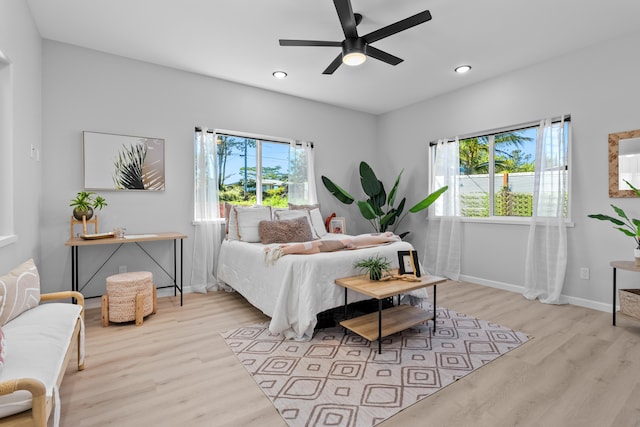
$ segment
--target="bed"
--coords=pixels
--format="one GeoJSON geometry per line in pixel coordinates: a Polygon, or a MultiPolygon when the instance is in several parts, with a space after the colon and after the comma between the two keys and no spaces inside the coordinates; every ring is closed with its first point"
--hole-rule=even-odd
{"type": "MultiPolygon", "coordinates": [[[[394,268],[398,267],[397,251],[413,250],[411,243],[400,241],[373,247],[312,254],[290,254],[283,256],[272,265],[268,265],[264,262],[266,245],[261,243],[224,239],[219,256],[217,276],[223,282],[239,293],[253,305],[271,318],[269,329],[273,333],[280,333],[290,339],[307,340],[311,338],[317,322],[317,315],[324,311],[344,305],[344,289],[334,284],[336,278],[353,276],[362,273],[352,267],[355,261],[375,255],[386,256],[394,268]]],[[[365,295],[348,292],[348,303],[368,299],[365,295]]],[[[326,233],[319,238],[327,240],[344,238],[343,234],[326,233]]],[[[411,295],[421,298],[426,298],[427,294],[425,289],[420,289],[411,295]]]]}

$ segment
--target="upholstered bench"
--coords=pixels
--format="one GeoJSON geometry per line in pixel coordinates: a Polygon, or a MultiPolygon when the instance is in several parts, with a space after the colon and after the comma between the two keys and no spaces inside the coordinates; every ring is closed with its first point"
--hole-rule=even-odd
{"type": "Polygon", "coordinates": [[[39,277],[33,261],[30,260],[7,275],[0,277],[0,297],[4,299],[0,313],[0,322],[6,320],[2,325],[0,334],[4,335],[0,345],[0,426],[27,426],[46,427],[52,410],[54,409],[53,426],[58,427],[60,412],[59,389],[69,361],[77,342],[78,370],[84,370],[84,299],[81,293],[71,291],[43,294],[39,293],[39,277]],[[50,302],[64,299],[70,302],[50,302]],[[72,298],[76,300],[76,304],[70,304],[72,298]]]}
{"type": "Polygon", "coordinates": [[[151,272],[142,271],[122,273],[107,277],[106,282],[106,293],[102,297],[102,327],[108,326],[110,322],[120,323],[124,322],[135,321],[135,325],[142,325],[144,317],[156,313],[156,289],[153,283],[153,277],[151,272]]]}

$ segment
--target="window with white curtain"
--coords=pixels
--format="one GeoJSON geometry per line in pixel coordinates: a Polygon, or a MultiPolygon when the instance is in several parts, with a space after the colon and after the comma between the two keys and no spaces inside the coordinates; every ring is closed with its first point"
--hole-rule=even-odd
{"type": "Polygon", "coordinates": [[[13,94],[12,69],[11,64],[0,50],[0,200],[4,201],[0,206],[0,247],[7,245],[18,240],[14,233],[14,225],[13,210],[14,206],[13,183],[13,165],[12,161],[13,155],[13,119],[12,115],[13,103],[13,94]]]}
{"type": "Polygon", "coordinates": [[[232,131],[205,130],[204,145],[199,144],[198,132],[203,132],[196,127],[195,164],[195,204],[194,209],[196,221],[204,221],[224,217],[224,202],[239,205],[263,205],[282,208],[287,208],[289,203],[300,204],[315,203],[315,186],[313,175],[312,157],[308,154],[313,144],[299,142],[283,138],[278,138],[232,131]],[[216,182],[219,211],[203,210],[200,206],[203,202],[201,194],[196,188],[202,184],[204,176],[211,176],[211,182],[216,182]],[[215,157],[215,161],[203,162],[201,158],[206,155],[215,157]],[[207,150],[214,145],[216,150],[207,150]]]}
{"type": "MultiPolygon", "coordinates": [[[[480,218],[513,221],[523,217],[530,218],[533,213],[536,156],[538,141],[539,121],[459,137],[459,201],[458,216],[465,218],[480,218]]],[[[553,170],[543,171],[547,174],[555,174],[565,182],[565,188],[569,188],[570,171],[569,158],[570,136],[570,116],[565,116],[563,122],[559,119],[553,122],[556,138],[563,138],[564,153],[557,159],[553,159],[553,170]]],[[[432,191],[442,186],[442,177],[432,172],[430,186],[432,191]]],[[[435,171],[433,163],[438,145],[433,142],[430,146],[431,171],[435,171]]],[[[569,217],[569,197],[567,195],[563,211],[565,219],[569,217]]],[[[439,199],[436,203],[435,214],[439,212],[438,206],[439,199]]]]}

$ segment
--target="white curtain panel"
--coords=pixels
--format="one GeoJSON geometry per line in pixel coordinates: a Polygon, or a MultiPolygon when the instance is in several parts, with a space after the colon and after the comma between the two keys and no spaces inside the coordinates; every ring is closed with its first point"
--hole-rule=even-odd
{"type": "Polygon", "coordinates": [[[196,152],[194,169],[196,174],[195,185],[195,200],[196,222],[194,236],[191,279],[191,287],[194,292],[205,293],[209,290],[217,290],[225,287],[219,283],[215,275],[219,250],[223,236],[224,223],[220,219],[220,211],[218,195],[215,134],[204,129],[195,132],[195,148],[196,152]]]}
{"type": "Polygon", "coordinates": [[[288,196],[289,203],[300,205],[317,203],[317,194],[315,178],[314,159],[313,143],[306,141],[292,141],[290,144],[289,167],[288,196]]]}
{"type": "Polygon", "coordinates": [[[564,121],[553,123],[551,119],[541,121],[538,131],[538,142],[536,152],[533,209],[528,240],[525,269],[525,282],[523,295],[529,300],[538,299],[543,303],[561,304],[560,299],[567,265],[567,243],[565,221],[565,209],[568,182],[566,169],[568,152],[564,121]]]}
{"type": "Polygon", "coordinates": [[[430,208],[429,219],[427,226],[426,244],[424,262],[425,267],[430,274],[445,277],[454,280],[459,281],[461,261],[461,247],[462,237],[460,217],[459,170],[460,166],[459,159],[459,142],[457,137],[454,141],[439,140],[435,148],[434,166],[431,178],[434,185],[431,187],[435,190],[447,185],[449,189],[442,194],[430,208]]]}

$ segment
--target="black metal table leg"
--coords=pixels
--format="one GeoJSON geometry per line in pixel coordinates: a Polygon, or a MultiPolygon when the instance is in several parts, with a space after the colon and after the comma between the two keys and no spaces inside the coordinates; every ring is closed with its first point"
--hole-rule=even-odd
{"type": "MultiPolygon", "coordinates": [[[[71,246],[71,262],[72,264],[71,269],[72,287],[72,291],[79,291],[78,276],[78,246],[71,246]]],[[[72,303],[75,304],[77,303],[76,298],[72,298],[72,303]]]]}
{"type": "Polygon", "coordinates": [[[617,285],[616,280],[616,267],[613,267],[613,288],[612,309],[612,322],[613,326],[616,326],[616,289],[617,285]]]}
{"type": "Polygon", "coordinates": [[[436,291],[437,287],[435,284],[433,287],[433,295],[434,293],[433,300],[433,331],[435,334],[436,328],[436,291]]]}
{"type": "Polygon", "coordinates": [[[378,332],[379,330],[378,338],[379,354],[381,354],[381,349],[382,335],[381,337],[382,331],[382,299],[378,299],[378,310],[379,314],[378,319],[378,332]]]}

